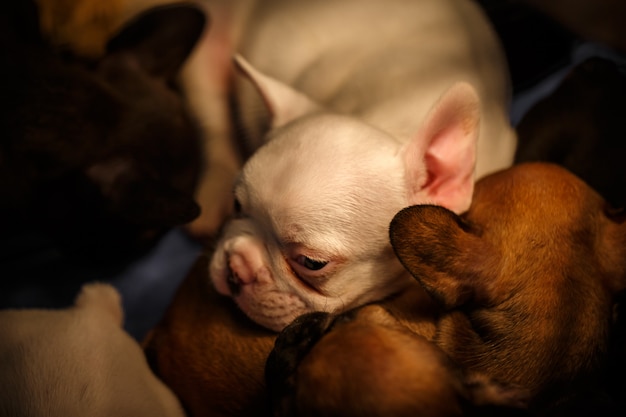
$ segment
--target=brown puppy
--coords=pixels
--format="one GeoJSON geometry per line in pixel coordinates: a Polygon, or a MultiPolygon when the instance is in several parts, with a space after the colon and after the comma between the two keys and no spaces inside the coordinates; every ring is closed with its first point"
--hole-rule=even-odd
{"type": "Polygon", "coordinates": [[[391,241],[401,261],[413,275],[441,304],[447,312],[439,321],[434,342],[465,368],[529,388],[535,404],[540,405],[570,390],[583,378],[588,385],[603,366],[603,358],[609,347],[609,332],[614,320],[613,312],[616,296],[626,288],[626,227],[624,215],[616,215],[598,194],[571,173],[554,165],[536,163],[520,165],[485,178],[476,188],[473,205],[462,217],[436,206],[417,206],[405,209],[396,215],[390,226],[391,241]]]}
{"type": "Polygon", "coordinates": [[[204,256],[199,258],[177,293],[160,324],[149,334],[144,342],[145,352],[154,371],[178,396],[190,417],[235,417],[269,416],[270,412],[263,375],[264,364],[275,340],[275,334],[256,325],[241,313],[232,301],[218,295],[206,279],[208,259],[204,256]]]}
{"type": "MultiPolygon", "coordinates": [[[[554,415],[579,415],[586,400],[572,407],[554,404],[583,386],[586,395],[598,386],[608,350],[615,297],[626,288],[626,225],[623,217],[614,216],[602,198],[575,176],[558,166],[537,163],[517,166],[479,180],[471,209],[461,216],[437,206],[413,206],[398,213],[390,226],[391,241],[402,262],[422,286],[380,304],[349,312],[333,320],[325,316],[304,317],[280,335],[266,370],[278,416],[324,410],[343,415],[357,414],[365,408],[380,413],[384,410],[417,410],[434,400],[438,416],[477,412],[476,405],[518,405],[526,392],[532,412],[554,415]],[[466,372],[462,373],[448,362],[427,340],[433,342],[466,372]],[[476,374],[485,376],[480,386],[468,382],[476,374]],[[341,384],[340,397],[330,395],[341,384]]],[[[499,415],[518,411],[505,408],[495,412],[499,415]]],[[[602,403],[594,397],[587,402],[599,407],[602,403]]]]}
{"type": "Polygon", "coordinates": [[[525,415],[525,391],[516,387],[502,385],[480,374],[464,372],[440,349],[423,335],[433,336],[435,329],[433,317],[436,307],[422,289],[417,285],[397,298],[380,304],[368,305],[337,316],[322,312],[312,313],[299,317],[281,333],[267,362],[266,375],[273,397],[275,415],[283,417],[292,416],[306,417],[310,416],[343,417],[368,415],[392,417],[409,416],[436,417],[459,416],[504,416],[525,415]],[[399,318],[408,313],[412,313],[410,323],[399,318]]]}

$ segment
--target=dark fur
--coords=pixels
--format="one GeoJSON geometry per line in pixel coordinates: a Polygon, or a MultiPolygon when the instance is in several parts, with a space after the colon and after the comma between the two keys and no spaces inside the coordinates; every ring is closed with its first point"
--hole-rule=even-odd
{"type": "Polygon", "coordinates": [[[45,236],[61,246],[86,256],[111,261],[112,256],[135,254],[149,247],[169,228],[188,222],[198,215],[199,208],[192,198],[200,166],[199,133],[175,84],[177,73],[203,31],[205,18],[201,11],[191,6],[157,8],[144,14],[128,24],[108,44],[106,54],[96,62],[88,62],[54,50],[45,43],[38,30],[36,9],[30,1],[11,2],[0,22],[0,215],[0,224],[5,238],[27,232],[45,236]]]}
{"type": "MultiPolygon", "coordinates": [[[[420,288],[415,288],[396,299],[355,309],[337,316],[320,312],[301,316],[281,332],[267,361],[266,376],[272,399],[275,416],[285,417],[332,416],[343,417],[363,415],[393,417],[409,416],[436,417],[469,416],[526,416],[527,391],[515,386],[502,384],[483,375],[464,371],[433,343],[428,340],[429,331],[411,331],[398,322],[396,314],[406,313],[399,305],[411,298],[414,305],[419,298],[424,302],[420,309],[426,306],[434,307],[431,301],[425,300],[420,288]]],[[[415,314],[413,321],[434,322],[435,310],[426,315],[413,308],[408,308],[415,314]]]]}

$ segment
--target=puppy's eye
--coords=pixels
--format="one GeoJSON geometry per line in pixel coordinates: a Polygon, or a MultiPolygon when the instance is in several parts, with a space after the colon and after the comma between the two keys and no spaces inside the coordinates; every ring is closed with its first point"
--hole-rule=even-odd
{"type": "Polygon", "coordinates": [[[303,255],[301,255],[296,258],[296,262],[300,265],[308,269],[313,271],[317,271],[322,269],[329,263],[325,261],[320,261],[312,259],[303,255]]]}

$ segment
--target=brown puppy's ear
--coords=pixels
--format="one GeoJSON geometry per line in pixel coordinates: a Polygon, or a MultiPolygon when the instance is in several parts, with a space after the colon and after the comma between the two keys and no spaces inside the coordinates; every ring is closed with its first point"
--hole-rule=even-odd
{"type": "Polygon", "coordinates": [[[447,308],[451,309],[463,305],[477,297],[483,284],[480,275],[480,265],[488,250],[474,230],[457,215],[444,207],[429,205],[419,205],[406,208],[397,213],[390,224],[390,240],[396,254],[405,267],[425,288],[429,292],[447,308]]]}
{"type": "Polygon", "coordinates": [[[201,9],[191,4],[171,4],[152,8],[136,17],[123,27],[119,33],[108,42],[106,49],[108,55],[121,52],[126,52],[137,59],[140,66],[154,76],[160,76],[170,79],[176,76],[182,65],[190,54],[202,34],[207,22],[207,17],[201,9]]]}

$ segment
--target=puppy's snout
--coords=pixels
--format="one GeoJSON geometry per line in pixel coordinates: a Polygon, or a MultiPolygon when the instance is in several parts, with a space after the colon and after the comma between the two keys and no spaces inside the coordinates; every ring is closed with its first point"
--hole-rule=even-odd
{"type": "Polygon", "coordinates": [[[226,268],[227,266],[226,282],[232,294],[237,295],[243,286],[255,283],[259,280],[260,274],[265,271],[262,254],[258,247],[252,242],[243,239],[236,242],[226,253],[226,268]]]}
{"type": "Polygon", "coordinates": [[[231,292],[235,295],[239,293],[241,286],[253,283],[256,279],[255,271],[249,260],[243,255],[239,253],[229,254],[227,264],[228,268],[227,283],[231,292]]]}

